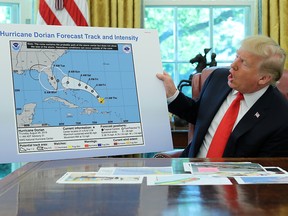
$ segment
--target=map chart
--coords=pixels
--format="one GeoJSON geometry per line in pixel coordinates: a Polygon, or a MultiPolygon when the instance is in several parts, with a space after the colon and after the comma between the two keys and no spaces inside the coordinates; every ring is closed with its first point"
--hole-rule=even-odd
{"type": "Polygon", "coordinates": [[[57,42],[21,41],[10,41],[12,75],[14,92],[15,114],[17,123],[18,152],[23,153],[87,149],[104,148],[139,145],[144,145],[138,100],[133,58],[132,44],[98,43],[79,43],[57,42]]]}

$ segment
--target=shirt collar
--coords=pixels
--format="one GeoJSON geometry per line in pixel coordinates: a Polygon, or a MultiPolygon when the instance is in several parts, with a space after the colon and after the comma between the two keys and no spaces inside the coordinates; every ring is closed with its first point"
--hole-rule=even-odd
{"type": "MultiPolygon", "coordinates": [[[[245,102],[246,103],[248,107],[252,107],[255,102],[265,93],[269,86],[267,86],[255,92],[247,94],[243,94],[245,102]]],[[[238,91],[233,89],[232,92],[232,94],[233,96],[237,94],[238,92],[238,91]]]]}

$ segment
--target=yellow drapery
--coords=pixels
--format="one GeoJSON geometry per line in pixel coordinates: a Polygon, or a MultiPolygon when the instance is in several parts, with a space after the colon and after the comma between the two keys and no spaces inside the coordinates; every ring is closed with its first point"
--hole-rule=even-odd
{"type": "MultiPolygon", "coordinates": [[[[286,52],[288,55],[288,24],[287,26],[288,20],[288,0],[262,0],[262,30],[263,34],[269,36],[279,43],[280,45],[286,52]]],[[[285,68],[288,69],[288,59],[286,59],[286,61],[285,68]]]]}
{"type": "Polygon", "coordinates": [[[109,27],[130,28],[141,28],[141,17],[142,11],[141,6],[142,0],[89,0],[90,18],[90,22],[91,26],[104,27],[109,27]]]}

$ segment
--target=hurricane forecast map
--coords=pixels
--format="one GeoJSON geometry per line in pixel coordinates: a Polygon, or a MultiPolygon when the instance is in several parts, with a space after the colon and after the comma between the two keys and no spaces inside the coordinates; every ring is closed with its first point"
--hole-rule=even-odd
{"type": "Polygon", "coordinates": [[[79,43],[11,40],[10,45],[15,109],[17,126],[18,148],[19,153],[84,149],[105,148],[123,146],[144,145],[135,79],[132,44],[126,43],[79,43]]]}

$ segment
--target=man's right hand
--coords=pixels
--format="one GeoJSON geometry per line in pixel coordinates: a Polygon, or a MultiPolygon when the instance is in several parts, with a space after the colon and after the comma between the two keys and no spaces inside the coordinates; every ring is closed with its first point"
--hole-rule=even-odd
{"type": "Polygon", "coordinates": [[[164,71],[163,73],[157,73],[156,75],[159,80],[163,81],[163,82],[165,89],[166,93],[166,97],[168,98],[174,95],[177,90],[177,89],[171,77],[168,73],[164,71]]]}

